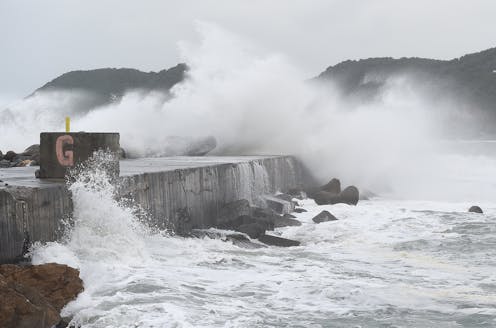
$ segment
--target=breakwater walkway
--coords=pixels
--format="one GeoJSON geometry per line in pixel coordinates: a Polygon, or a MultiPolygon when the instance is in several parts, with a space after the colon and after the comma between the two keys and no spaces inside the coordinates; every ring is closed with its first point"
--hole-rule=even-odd
{"type": "MultiPolygon", "coordinates": [[[[261,196],[279,191],[287,191],[294,188],[301,188],[303,183],[303,173],[300,164],[292,156],[253,156],[223,157],[208,156],[204,157],[175,157],[120,160],[119,196],[131,198],[148,213],[152,224],[160,228],[172,228],[180,234],[194,228],[207,228],[214,225],[219,211],[225,204],[240,199],[246,199],[257,205],[264,201],[261,196]]],[[[20,258],[31,243],[38,241],[43,242],[54,241],[61,236],[64,220],[71,217],[72,209],[72,199],[63,180],[35,179],[36,166],[19,168],[0,169],[0,263],[8,263],[20,258]]]]}

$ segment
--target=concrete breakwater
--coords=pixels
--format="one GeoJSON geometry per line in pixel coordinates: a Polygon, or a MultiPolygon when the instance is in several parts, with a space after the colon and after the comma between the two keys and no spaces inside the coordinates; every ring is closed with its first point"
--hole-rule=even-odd
{"type": "MultiPolygon", "coordinates": [[[[218,213],[225,204],[240,199],[246,199],[256,206],[264,202],[261,196],[279,191],[303,187],[303,170],[297,160],[289,156],[242,156],[240,157],[177,157],[124,160],[120,162],[119,196],[132,198],[149,215],[150,223],[160,228],[173,228],[176,232],[183,233],[195,228],[207,228],[215,225],[218,213]]],[[[54,241],[61,237],[64,221],[72,215],[72,199],[63,180],[39,180],[34,178],[35,167],[20,168],[0,169],[0,263],[12,262],[21,257],[31,243],[38,241],[43,242],[54,241]]]]}

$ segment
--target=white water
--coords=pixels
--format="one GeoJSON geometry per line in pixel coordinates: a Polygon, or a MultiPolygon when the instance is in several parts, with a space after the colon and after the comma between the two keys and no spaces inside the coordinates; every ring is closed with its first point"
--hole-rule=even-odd
{"type": "MultiPolygon", "coordinates": [[[[59,262],[80,268],[86,291],[63,309],[63,315],[73,317],[73,323],[86,327],[336,327],[496,327],[496,203],[492,201],[479,202],[486,214],[465,213],[472,202],[448,201],[397,200],[390,198],[381,198],[360,202],[357,207],[345,205],[318,206],[310,199],[301,203],[309,212],[295,215],[303,222],[303,226],[278,229],[275,234],[301,241],[301,247],[286,248],[244,249],[219,240],[172,237],[150,231],[133,216],[133,209],[122,206],[112,199],[113,189],[99,169],[84,172],[73,185],[75,226],[62,242],[36,246],[32,252],[34,263],[59,262]],[[331,211],[340,220],[316,225],[310,219],[324,209],[331,211]]],[[[474,185],[485,186],[475,167],[471,174],[464,174],[464,180],[474,185]]],[[[465,184],[455,179],[449,182],[461,189],[465,184]]],[[[481,171],[495,176],[495,165],[491,171],[481,171]]]]}

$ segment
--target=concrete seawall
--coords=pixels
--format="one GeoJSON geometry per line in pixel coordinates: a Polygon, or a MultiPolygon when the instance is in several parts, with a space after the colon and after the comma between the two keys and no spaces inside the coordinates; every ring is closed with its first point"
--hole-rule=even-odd
{"type": "MultiPolygon", "coordinates": [[[[248,199],[252,204],[259,205],[263,202],[261,195],[303,187],[303,174],[301,166],[294,158],[287,156],[244,156],[242,157],[180,157],[125,160],[120,163],[121,174],[119,192],[120,196],[131,198],[148,213],[152,224],[160,228],[172,228],[180,234],[194,228],[206,228],[215,224],[217,215],[224,204],[240,199],[248,199]]],[[[0,209],[0,263],[11,262],[21,257],[27,246],[34,241],[46,242],[56,240],[61,236],[64,220],[71,217],[72,209],[72,201],[64,182],[59,180],[38,180],[34,178],[35,168],[22,168],[0,169],[0,209]]]]}

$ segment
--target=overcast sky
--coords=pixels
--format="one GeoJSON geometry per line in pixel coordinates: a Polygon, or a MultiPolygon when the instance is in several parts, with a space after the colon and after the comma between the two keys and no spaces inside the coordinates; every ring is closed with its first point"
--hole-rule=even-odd
{"type": "Polygon", "coordinates": [[[448,59],[496,46],[496,0],[254,0],[140,0],[0,0],[0,105],[27,94],[61,74],[70,70],[109,67],[130,67],[148,71],[174,66],[179,60],[177,42],[181,40],[196,40],[195,21],[213,22],[260,45],[264,49],[285,54],[310,77],[316,75],[329,66],[344,60],[379,56],[408,57],[413,56],[448,59]]]}

